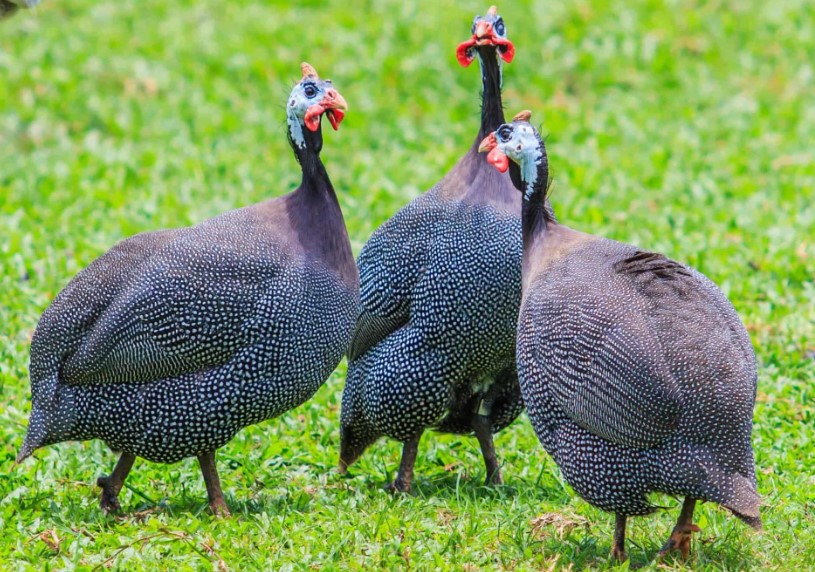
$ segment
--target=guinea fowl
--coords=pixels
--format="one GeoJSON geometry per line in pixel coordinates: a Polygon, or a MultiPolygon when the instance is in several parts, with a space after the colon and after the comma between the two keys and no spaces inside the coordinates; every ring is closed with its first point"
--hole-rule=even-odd
{"type": "Polygon", "coordinates": [[[688,556],[691,533],[699,530],[692,520],[696,500],[718,502],[757,530],[761,525],[751,435],[757,377],[755,357],[748,335],[731,303],[709,279],[687,266],[630,245],[578,232],[556,222],[544,204],[548,182],[548,158],[538,132],[528,123],[530,112],[523,112],[484,139],[480,148],[499,171],[510,169],[511,179],[523,196],[523,297],[519,316],[517,358],[520,383],[530,419],[541,443],[558,464],[566,481],[590,504],[617,514],[612,556],[625,560],[624,541],[627,516],[648,514],[656,508],[647,501],[648,493],[661,492],[686,497],[678,522],[660,555],[675,549],[688,556]]]}
{"type": "Polygon", "coordinates": [[[484,456],[488,483],[502,483],[491,435],[510,424],[523,410],[514,362],[515,333],[520,293],[520,201],[508,177],[495,172],[478,153],[478,141],[504,121],[501,99],[502,61],[511,62],[515,50],[507,38],[504,22],[493,6],[484,17],[476,16],[472,26],[472,38],[458,46],[457,59],[464,67],[479,57],[483,84],[481,124],[477,137],[469,151],[437,185],[399,211],[373,234],[358,258],[361,281],[361,312],[350,351],[347,380],[342,399],[340,469],[344,473],[372,443],[384,435],[404,443],[400,469],[391,490],[409,491],[419,440],[426,427],[453,434],[476,434],[484,456]]]}
{"type": "Polygon", "coordinates": [[[321,80],[310,65],[302,64],[303,78],[293,89],[287,105],[288,138],[303,172],[301,185],[291,194],[220,215],[194,227],[143,233],[119,243],[76,276],[45,311],[32,338],[30,367],[33,406],[27,434],[16,461],[21,462],[39,447],[68,440],[102,439],[121,456],[111,476],[98,479],[104,511],[119,509],[118,494],[137,455],[154,462],[173,463],[197,455],[213,512],[228,515],[216,470],[214,453],[244,427],[277,416],[309,399],[337,366],[350,343],[358,310],[359,281],[339,203],[319,155],[322,147],[321,119],[324,114],[336,130],[347,106],[329,80],[321,80]]]}

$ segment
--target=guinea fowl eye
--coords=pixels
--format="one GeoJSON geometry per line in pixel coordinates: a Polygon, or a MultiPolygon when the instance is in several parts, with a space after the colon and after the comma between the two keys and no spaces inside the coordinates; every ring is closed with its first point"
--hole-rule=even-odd
{"type": "Polygon", "coordinates": [[[317,90],[315,86],[311,85],[307,85],[304,87],[304,91],[305,95],[309,98],[314,98],[317,94],[317,90]]]}
{"type": "Polygon", "coordinates": [[[494,27],[495,32],[500,36],[504,36],[505,34],[505,26],[502,19],[498,19],[495,24],[494,27]]]}
{"type": "Polygon", "coordinates": [[[512,130],[509,126],[504,126],[497,131],[496,134],[499,139],[504,142],[508,141],[511,136],[512,130]]]}

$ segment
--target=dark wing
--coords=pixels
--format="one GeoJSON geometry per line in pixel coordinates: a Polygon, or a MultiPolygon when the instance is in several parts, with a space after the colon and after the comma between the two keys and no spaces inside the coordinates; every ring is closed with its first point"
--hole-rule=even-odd
{"type": "Polygon", "coordinates": [[[74,277],[43,313],[32,338],[30,357],[30,375],[33,395],[50,394],[59,380],[63,364],[75,352],[98,319],[128,285],[131,277],[135,276],[138,269],[158,250],[171,241],[176,234],[177,230],[163,230],[138,234],[117,244],[74,277]]]}
{"type": "MultiPolygon", "coordinates": [[[[42,327],[64,333],[69,345],[61,350],[60,381],[67,384],[149,381],[218,365],[225,362],[239,349],[253,343],[260,335],[265,323],[274,322],[268,296],[273,284],[284,279],[282,265],[264,249],[252,248],[244,238],[252,233],[246,228],[236,228],[243,235],[231,241],[223,238],[224,228],[216,238],[196,227],[178,231],[164,244],[150,245],[156,247],[130,267],[91,266],[81,278],[68,285],[42,327]],[[72,313],[98,296],[103,303],[83,320],[73,320],[72,313]],[[258,320],[258,312],[264,313],[264,320],[258,320]]],[[[32,361],[49,347],[35,349],[32,342],[32,361]]],[[[43,333],[55,345],[54,336],[43,333]]]]}
{"type": "Polygon", "coordinates": [[[437,222],[443,215],[422,204],[428,199],[424,196],[408,205],[376,231],[363,248],[357,261],[360,277],[361,310],[357,322],[353,339],[348,351],[348,359],[355,359],[409,322],[414,287],[423,273],[429,245],[427,236],[432,234],[437,222]]]}
{"type": "Polygon", "coordinates": [[[356,323],[354,334],[348,353],[348,359],[355,359],[383,340],[408,322],[409,316],[406,305],[402,306],[396,305],[391,314],[377,313],[370,311],[363,306],[356,323]]]}
{"type": "Polygon", "coordinates": [[[619,298],[587,296],[581,291],[553,290],[551,292],[539,291],[525,305],[521,326],[533,331],[529,341],[534,344],[536,365],[544,374],[555,398],[565,414],[583,428],[610,441],[631,447],[646,448],[657,446],[672,435],[678,424],[680,413],[680,398],[676,384],[663,358],[659,344],[646,325],[631,308],[621,307],[619,298]]]}
{"type": "Polygon", "coordinates": [[[685,266],[668,258],[661,254],[647,251],[635,251],[633,255],[614,263],[614,269],[618,274],[628,276],[636,282],[641,280],[654,281],[672,281],[676,280],[681,282],[693,277],[692,271],[685,266]]]}

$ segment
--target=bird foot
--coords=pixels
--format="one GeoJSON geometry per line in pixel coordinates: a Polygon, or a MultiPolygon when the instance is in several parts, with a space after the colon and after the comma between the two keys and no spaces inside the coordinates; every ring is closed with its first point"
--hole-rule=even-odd
{"type": "Polygon", "coordinates": [[[485,481],[485,486],[492,486],[503,485],[504,481],[501,473],[498,469],[496,471],[488,475],[485,481]]]}
{"type": "Polygon", "coordinates": [[[209,501],[209,507],[214,516],[222,518],[227,518],[231,517],[231,513],[226,504],[225,500],[222,498],[217,498],[209,501]]]}
{"type": "Polygon", "coordinates": [[[657,557],[662,558],[674,550],[679,551],[683,560],[687,559],[690,549],[691,537],[693,532],[700,532],[701,529],[696,524],[684,524],[675,526],[670,537],[665,543],[659,552],[657,557]]]}
{"type": "Polygon", "coordinates": [[[102,490],[100,501],[100,506],[104,513],[108,514],[120,511],[121,510],[121,506],[118,500],[118,491],[115,491],[111,485],[110,477],[99,477],[97,480],[97,486],[101,488],[102,490]]]}
{"type": "Polygon", "coordinates": [[[618,546],[615,543],[612,547],[610,556],[614,560],[618,562],[625,562],[628,558],[628,556],[623,548],[618,546]]]}
{"type": "Polygon", "coordinates": [[[398,478],[395,481],[385,486],[385,490],[393,494],[402,493],[406,494],[410,492],[411,488],[411,484],[409,482],[405,482],[398,478]]]}

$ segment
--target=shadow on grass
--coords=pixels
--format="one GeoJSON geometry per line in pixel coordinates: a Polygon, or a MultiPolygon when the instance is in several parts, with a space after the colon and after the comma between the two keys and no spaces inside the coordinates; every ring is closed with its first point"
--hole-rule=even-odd
{"type": "MultiPolygon", "coordinates": [[[[176,497],[157,500],[150,499],[133,487],[127,487],[133,494],[127,501],[121,497],[122,509],[114,513],[106,514],[102,511],[95,494],[93,503],[89,505],[87,496],[75,495],[57,505],[49,495],[40,494],[28,499],[21,510],[29,510],[46,514],[49,520],[69,528],[76,525],[97,526],[104,528],[118,524],[127,525],[138,525],[155,516],[165,515],[169,518],[176,519],[186,516],[198,518],[218,518],[211,514],[206,496],[199,496],[192,493],[183,492],[176,497]]],[[[251,498],[237,498],[227,493],[226,501],[233,518],[263,514],[307,513],[313,510],[315,500],[305,491],[291,491],[285,494],[271,495],[261,493],[251,498]]]]}
{"type": "MultiPolygon", "coordinates": [[[[476,477],[469,477],[459,474],[448,473],[429,475],[425,478],[420,477],[414,482],[411,493],[415,497],[425,499],[434,498],[450,500],[460,500],[465,499],[474,501],[479,499],[508,500],[518,496],[519,490],[515,483],[500,485],[485,485],[483,479],[480,475],[476,477]]],[[[388,483],[380,483],[383,488],[388,483]]]]}
{"type": "MultiPolygon", "coordinates": [[[[635,570],[645,568],[676,570],[704,568],[727,570],[750,570],[759,568],[759,560],[751,553],[740,550],[741,544],[729,542],[727,536],[710,540],[694,539],[688,560],[683,562],[678,553],[670,554],[659,560],[658,553],[662,546],[662,539],[658,538],[650,539],[643,545],[627,539],[628,569],[635,570]]],[[[567,563],[578,570],[587,569],[617,569],[623,567],[625,563],[614,562],[610,557],[612,536],[600,533],[588,524],[559,537],[555,534],[549,534],[529,542],[529,547],[546,556],[558,556],[561,563],[567,563]]]]}
{"type": "Polygon", "coordinates": [[[350,489],[354,489],[367,494],[375,494],[388,492],[393,498],[436,499],[463,501],[474,501],[484,499],[509,500],[519,495],[519,489],[516,483],[501,485],[485,485],[481,477],[475,478],[453,473],[434,474],[416,477],[413,482],[410,493],[395,493],[387,490],[388,486],[392,483],[392,479],[384,480],[370,476],[361,481],[359,477],[365,475],[348,472],[350,474],[337,477],[337,483],[343,483],[350,489]]]}

